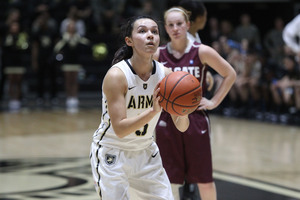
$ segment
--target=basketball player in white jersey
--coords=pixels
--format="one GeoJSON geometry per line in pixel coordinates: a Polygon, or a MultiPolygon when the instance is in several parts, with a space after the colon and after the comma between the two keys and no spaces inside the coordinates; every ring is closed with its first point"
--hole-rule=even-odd
{"type": "MultiPolygon", "coordinates": [[[[146,16],[138,16],[130,19],[123,28],[126,44],[117,51],[113,61],[113,65],[108,71],[103,81],[102,90],[102,110],[101,123],[98,129],[94,133],[90,156],[93,175],[96,189],[101,199],[106,200],[123,200],[130,199],[129,192],[129,187],[133,190],[138,199],[147,200],[163,199],[168,200],[173,199],[171,187],[168,177],[163,167],[158,147],[154,141],[153,137],[153,133],[162,109],[158,102],[159,98],[157,95],[159,91],[158,84],[171,70],[166,68],[158,62],[153,60],[152,57],[159,45],[160,40],[158,26],[156,22],[151,18],[146,16]]],[[[188,116],[176,117],[178,116],[172,116],[175,125],[179,131],[184,132],[189,126],[189,121],[188,116]]]]}

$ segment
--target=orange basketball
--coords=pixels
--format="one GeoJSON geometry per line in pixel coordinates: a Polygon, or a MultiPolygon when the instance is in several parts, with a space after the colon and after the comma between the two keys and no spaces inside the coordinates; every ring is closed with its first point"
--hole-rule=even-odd
{"type": "Polygon", "coordinates": [[[196,110],[201,100],[202,96],[202,88],[197,78],[187,72],[181,71],[176,71],[178,72],[173,72],[165,77],[159,84],[160,90],[159,94],[160,98],[159,102],[165,111],[173,115],[181,116],[189,114],[196,110]]]}

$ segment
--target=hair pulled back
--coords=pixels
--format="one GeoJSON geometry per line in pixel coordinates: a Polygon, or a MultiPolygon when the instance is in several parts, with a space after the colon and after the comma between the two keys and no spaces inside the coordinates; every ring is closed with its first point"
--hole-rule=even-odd
{"type": "Polygon", "coordinates": [[[142,15],[140,16],[134,16],[128,19],[126,23],[121,26],[121,35],[123,43],[122,45],[116,52],[113,59],[112,64],[113,65],[121,61],[122,60],[131,58],[133,54],[133,50],[131,46],[129,46],[126,44],[124,39],[127,37],[131,37],[134,25],[134,24],[137,20],[146,18],[155,21],[157,24],[157,21],[153,18],[150,16],[146,15],[142,15]]]}

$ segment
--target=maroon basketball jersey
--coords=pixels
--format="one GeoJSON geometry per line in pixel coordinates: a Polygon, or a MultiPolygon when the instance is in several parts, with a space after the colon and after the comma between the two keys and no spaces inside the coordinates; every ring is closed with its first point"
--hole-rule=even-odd
{"type": "Polygon", "coordinates": [[[182,57],[178,59],[173,56],[172,51],[170,47],[170,42],[166,45],[159,47],[160,52],[158,61],[162,63],[165,66],[169,68],[173,71],[184,71],[188,72],[196,77],[199,81],[202,87],[203,91],[203,96],[205,95],[206,83],[206,75],[207,67],[201,63],[201,61],[198,55],[198,49],[201,44],[196,42],[193,43],[189,42],[189,44],[185,51],[185,53],[182,57]]]}

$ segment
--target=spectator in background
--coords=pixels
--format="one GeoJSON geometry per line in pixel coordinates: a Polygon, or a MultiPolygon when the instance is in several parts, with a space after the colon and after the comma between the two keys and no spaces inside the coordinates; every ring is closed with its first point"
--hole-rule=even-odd
{"type": "MultiPolygon", "coordinates": [[[[231,65],[232,65],[236,72],[238,78],[241,74],[241,70],[244,66],[245,62],[245,58],[244,54],[241,53],[241,45],[238,43],[232,40],[228,39],[224,36],[221,36],[219,40],[222,48],[222,54],[231,65]]],[[[235,83],[230,90],[224,106],[223,113],[226,116],[237,116],[239,115],[238,111],[240,107],[240,99],[238,91],[238,89],[235,83]]],[[[223,79],[219,76],[215,76],[216,88],[218,88],[222,80],[223,79]]]]}
{"type": "Polygon", "coordinates": [[[273,63],[278,66],[281,66],[284,55],[284,43],[282,34],[284,26],[284,23],[282,18],[278,17],[274,19],[274,27],[270,30],[267,33],[264,38],[264,45],[267,51],[267,57],[269,57],[268,61],[267,62],[273,63]]]}
{"type": "Polygon", "coordinates": [[[223,36],[224,36],[228,39],[232,40],[234,39],[233,32],[233,27],[232,23],[228,20],[221,20],[220,25],[220,37],[223,36]]]}
{"type": "Polygon", "coordinates": [[[238,71],[239,71],[235,84],[241,103],[240,116],[250,117],[246,115],[249,115],[254,114],[259,109],[261,97],[260,87],[259,86],[261,75],[262,65],[259,59],[258,51],[255,47],[250,45],[247,49],[246,55],[244,55],[244,61],[239,67],[238,71]]]}
{"type": "MultiPolygon", "coordinates": [[[[300,80],[299,71],[297,64],[295,60],[294,56],[285,56],[283,59],[283,64],[284,72],[283,76],[278,79],[274,79],[272,83],[271,82],[270,90],[271,90],[274,103],[274,111],[275,109],[277,116],[281,115],[281,116],[280,120],[285,123],[289,120],[285,114],[289,114],[289,109],[295,106],[294,89],[294,81],[299,80],[300,80]]],[[[278,122],[277,121],[276,117],[274,120],[276,120],[275,122],[278,122]]]]}
{"type": "Polygon", "coordinates": [[[252,24],[250,15],[246,13],[245,13],[240,16],[240,24],[235,28],[234,33],[234,40],[236,40],[238,42],[242,43],[242,40],[245,39],[249,42],[248,43],[254,44],[254,47],[260,49],[261,47],[260,33],[259,30],[256,25],[252,24]]]}
{"type": "MultiPolygon", "coordinates": [[[[0,36],[1,42],[0,40],[1,44],[3,39],[4,41],[5,36],[7,33],[7,31],[12,23],[17,22],[18,22],[20,27],[21,22],[21,13],[19,9],[17,8],[13,8],[8,11],[8,12],[5,20],[1,21],[0,22],[0,36]]],[[[4,69],[3,62],[2,65],[0,67],[0,101],[2,100],[4,92],[4,87],[6,79],[6,77],[4,73],[4,69]]],[[[1,54],[3,52],[3,48],[2,50],[1,54]]]]}
{"type": "MultiPolygon", "coordinates": [[[[289,49],[291,49],[295,56],[298,63],[298,70],[300,70],[299,68],[300,64],[300,14],[299,14],[293,18],[284,28],[283,33],[283,38],[286,45],[289,49]]],[[[296,105],[296,112],[294,113],[296,117],[296,123],[300,122],[300,96],[300,79],[299,79],[295,81],[294,82],[295,99],[296,105]]],[[[285,51],[289,51],[288,49],[285,51]]]]}
{"type": "MultiPolygon", "coordinates": [[[[157,4],[159,4],[159,7],[164,7],[163,4],[164,0],[161,1],[157,0],[143,0],[142,3],[141,8],[137,10],[138,15],[148,15],[158,20],[160,20],[164,17],[161,16],[161,13],[164,11],[160,9],[162,8],[157,9],[157,4]]],[[[160,28],[160,23],[159,26],[160,28]]]]}
{"type": "Polygon", "coordinates": [[[57,58],[60,58],[62,63],[61,67],[64,73],[65,79],[66,103],[67,111],[71,113],[77,113],[79,104],[78,95],[78,73],[82,67],[80,61],[80,55],[82,54],[84,47],[89,44],[89,40],[83,37],[77,32],[76,21],[72,20],[69,20],[66,31],[62,36],[61,40],[56,44],[54,50],[55,54],[57,54],[57,58]]]}
{"type": "Polygon", "coordinates": [[[122,22],[122,15],[125,1],[123,0],[91,0],[91,6],[93,10],[93,19],[95,24],[96,24],[98,34],[99,33],[118,33],[119,31],[119,26],[122,22]]]}
{"type": "Polygon", "coordinates": [[[9,12],[7,17],[5,21],[5,27],[8,28],[9,28],[10,24],[12,24],[14,22],[20,22],[21,18],[21,14],[20,10],[16,8],[12,8],[9,12]]]}
{"type": "Polygon", "coordinates": [[[75,22],[75,26],[77,31],[76,31],[78,35],[83,36],[85,36],[86,32],[86,26],[84,21],[78,17],[78,8],[77,10],[76,6],[71,6],[69,9],[68,14],[67,12],[67,17],[61,22],[60,27],[60,34],[62,35],[66,32],[71,21],[73,22],[71,23],[75,22]]]}
{"type": "Polygon", "coordinates": [[[120,30],[119,26],[122,22],[122,15],[124,7],[125,1],[123,0],[109,0],[111,1],[103,0],[91,0],[91,3],[93,11],[93,15],[94,23],[96,24],[98,33],[112,33],[117,34],[120,30]]]}
{"type": "Polygon", "coordinates": [[[142,8],[143,4],[143,0],[125,0],[124,6],[123,17],[126,18],[137,15],[140,11],[142,8]]]}
{"type": "Polygon", "coordinates": [[[209,18],[208,23],[208,28],[209,28],[208,32],[205,37],[204,41],[206,41],[205,43],[208,45],[212,45],[213,42],[218,40],[220,36],[220,31],[219,22],[218,18],[214,17],[210,17],[212,18],[209,18]]]}
{"type": "Polygon", "coordinates": [[[26,32],[22,32],[19,22],[13,20],[8,27],[8,31],[3,40],[2,49],[3,50],[2,55],[2,60],[4,69],[4,73],[7,77],[9,89],[9,103],[8,107],[10,112],[19,112],[21,107],[22,87],[22,82],[24,74],[26,70],[27,65],[25,57],[27,52],[29,48],[28,34],[26,32]]]}
{"type": "Polygon", "coordinates": [[[72,2],[72,6],[76,7],[77,11],[77,15],[78,19],[79,19],[83,20],[86,27],[88,31],[90,31],[93,25],[92,16],[92,9],[90,0],[75,0],[72,2]]]}
{"type": "Polygon", "coordinates": [[[54,61],[53,49],[59,37],[58,34],[58,27],[56,21],[52,18],[47,10],[43,10],[39,15],[34,21],[32,25],[31,56],[32,66],[37,78],[37,85],[36,83],[37,91],[37,104],[42,105],[45,101],[45,94],[49,88],[50,101],[55,104],[57,100],[56,97],[56,67],[54,61]],[[49,83],[49,86],[46,84],[49,83]]]}

